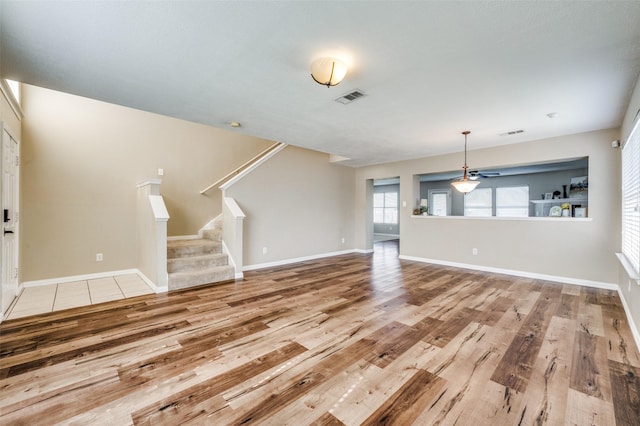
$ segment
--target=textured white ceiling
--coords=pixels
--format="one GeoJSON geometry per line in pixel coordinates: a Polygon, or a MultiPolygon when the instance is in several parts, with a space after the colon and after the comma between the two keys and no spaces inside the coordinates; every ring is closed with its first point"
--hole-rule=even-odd
{"type": "Polygon", "coordinates": [[[494,146],[619,126],[640,68],[640,1],[475,2],[251,1],[169,2],[30,2],[1,0],[1,76],[39,86],[228,129],[230,120],[243,123],[236,131],[350,158],[343,164],[366,165],[463,150],[462,130],[471,130],[469,149],[494,146]],[[308,72],[312,59],[333,52],[351,63],[345,81],[330,89],[313,82],[308,72]],[[334,99],[357,88],[368,95],[349,105],[338,104],[334,99]],[[516,136],[497,136],[515,128],[526,132],[516,136]],[[559,112],[556,119],[548,119],[546,113],[559,112]]]}

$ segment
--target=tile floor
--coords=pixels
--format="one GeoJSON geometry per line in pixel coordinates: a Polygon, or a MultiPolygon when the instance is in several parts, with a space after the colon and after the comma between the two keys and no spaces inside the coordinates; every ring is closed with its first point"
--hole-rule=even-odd
{"type": "Polygon", "coordinates": [[[99,303],[147,294],[155,293],[143,280],[138,274],[127,274],[103,278],[24,288],[18,299],[8,313],[7,319],[11,319],[99,303]]]}

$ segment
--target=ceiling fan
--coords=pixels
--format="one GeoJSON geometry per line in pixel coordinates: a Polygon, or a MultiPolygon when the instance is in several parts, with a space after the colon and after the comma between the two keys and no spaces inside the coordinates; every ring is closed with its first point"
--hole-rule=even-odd
{"type": "Polygon", "coordinates": [[[500,176],[500,172],[485,172],[474,170],[476,171],[470,171],[468,172],[470,181],[471,180],[477,180],[480,178],[487,178],[500,176]]]}

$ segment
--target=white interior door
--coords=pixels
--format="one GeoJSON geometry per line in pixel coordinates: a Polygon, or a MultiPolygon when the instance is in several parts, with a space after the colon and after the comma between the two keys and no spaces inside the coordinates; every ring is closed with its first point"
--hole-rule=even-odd
{"type": "Polygon", "coordinates": [[[2,239],[1,286],[1,305],[2,313],[5,313],[17,294],[18,286],[18,234],[19,228],[18,224],[19,196],[19,143],[11,135],[3,124],[2,129],[2,161],[1,166],[2,174],[1,217],[3,228],[2,239]]]}

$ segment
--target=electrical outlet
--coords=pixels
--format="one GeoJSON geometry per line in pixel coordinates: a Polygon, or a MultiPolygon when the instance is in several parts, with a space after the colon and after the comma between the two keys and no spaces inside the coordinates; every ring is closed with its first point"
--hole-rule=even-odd
{"type": "Polygon", "coordinates": [[[263,247],[262,252],[263,254],[267,254],[267,247],[263,247]]]}
{"type": "Polygon", "coordinates": [[[476,248],[472,248],[472,255],[476,256],[477,254],[478,256],[478,249],[476,248]]]}
{"type": "Polygon", "coordinates": [[[345,242],[345,238],[343,238],[345,237],[341,238],[341,243],[344,244],[345,242]]]}
{"type": "Polygon", "coordinates": [[[103,253],[96,253],[96,261],[100,262],[103,261],[103,253]]]}
{"type": "Polygon", "coordinates": [[[158,170],[158,174],[159,176],[163,176],[164,174],[164,170],[163,168],[159,168],[158,170]]]}

